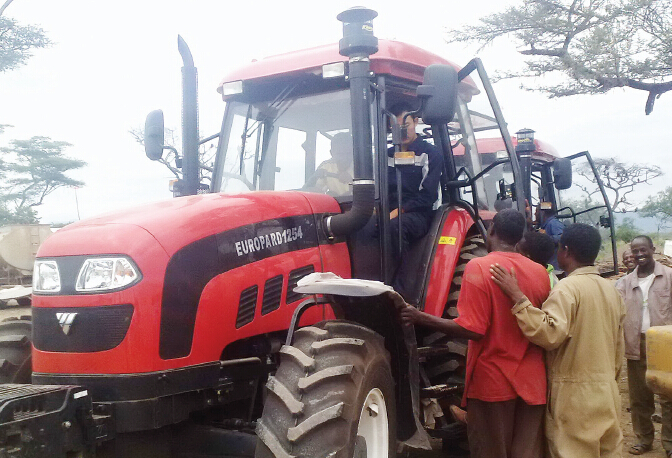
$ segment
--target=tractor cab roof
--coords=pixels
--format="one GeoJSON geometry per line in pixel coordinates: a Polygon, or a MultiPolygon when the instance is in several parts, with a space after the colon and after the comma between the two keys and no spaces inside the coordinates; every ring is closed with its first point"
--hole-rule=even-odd
{"type": "MultiPolygon", "coordinates": [[[[347,62],[348,58],[339,54],[338,44],[331,44],[268,57],[261,60],[255,60],[225,76],[218,88],[218,92],[223,93],[223,84],[238,81],[251,81],[279,77],[290,77],[294,75],[310,74],[321,75],[323,65],[339,62],[347,62]]],[[[441,64],[450,65],[459,71],[459,66],[437,55],[415,46],[400,42],[387,40],[379,40],[379,48],[378,52],[370,56],[371,68],[374,73],[389,75],[416,83],[421,83],[425,68],[432,64],[441,64]]],[[[461,92],[470,97],[480,92],[471,78],[467,77],[460,85],[461,92]]]]}
{"type": "MultiPolygon", "coordinates": [[[[534,139],[535,150],[532,153],[533,160],[534,159],[545,162],[552,162],[559,156],[557,151],[553,146],[548,143],[538,139],[534,139]]],[[[506,148],[503,140],[500,136],[493,138],[483,138],[477,139],[477,146],[479,154],[488,154],[500,152],[500,151],[505,152],[506,148]]],[[[453,154],[457,156],[464,155],[465,150],[463,145],[459,143],[453,150],[453,154]]],[[[517,140],[516,136],[511,138],[514,148],[517,144],[517,140]]]]}

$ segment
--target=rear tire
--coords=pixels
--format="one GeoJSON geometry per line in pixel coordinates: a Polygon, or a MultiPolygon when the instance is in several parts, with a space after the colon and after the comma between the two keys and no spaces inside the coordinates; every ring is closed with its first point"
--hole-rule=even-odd
{"type": "MultiPolygon", "coordinates": [[[[464,374],[466,366],[467,339],[451,338],[441,332],[434,332],[423,339],[423,346],[436,347],[446,346],[450,349],[450,353],[440,357],[433,358],[424,366],[432,384],[447,384],[464,383],[464,374]]],[[[443,312],[443,318],[452,319],[458,318],[457,303],[462,283],[464,271],[468,262],[472,259],[487,255],[487,250],[481,235],[466,238],[460,252],[460,256],[456,265],[451,283],[447,302],[443,312]]]]}
{"type": "Polygon", "coordinates": [[[257,429],[258,441],[255,456],[259,458],[320,457],[347,458],[355,457],[390,458],[396,456],[396,420],[394,382],[391,374],[389,356],[381,336],[368,328],[354,323],[342,321],[327,321],[297,330],[294,336],[294,344],[281,348],[281,363],[275,375],[270,377],[267,385],[268,395],[257,429]]]}
{"type": "MultiPolygon", "coordinates": [[[[423,367],[432,385],[438,385],[442,384],[463,386],[465,382],[466,360],[468,340],[459,338],[451,338],[439,331],[426,336],[423,340],[423,345],[427,347],[446,347],[448,352],[440,356],[428,358],[423,367]]],[[[454,271],[447,302],[443,312],[443,318],[452,319],[458,318],[457,304],[466,265],[470,260],[487,254],[484,241],[480,235],[466,238],[460,252],[460,256],[454,271]]],[[[443,450],[450,453],[450,456],[468,456],[468,446],[465,426],[457,423],[453,423],[448,426],[451,433],[443,438],[443,450]]],[[[450,404],[461,405],[462,389],[444,398],[440,402],[445,411],[450,404]]]]}
{"type": "MultiPolygon", "coordinates": [[[[31,383],[32,367],[31,351],[32,321],[30,316],[26,315],[9,317],[0,322],[0,383],[31,383]]],[[[25,310],[17,310],[17,314],[21,312],[25,312],[25,310]]]]}

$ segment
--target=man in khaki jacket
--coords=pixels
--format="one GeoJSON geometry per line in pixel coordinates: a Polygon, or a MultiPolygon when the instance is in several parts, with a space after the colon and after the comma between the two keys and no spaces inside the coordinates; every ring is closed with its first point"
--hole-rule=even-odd
{"type": "MultiPolygon", "coordinates": [[[[631,250],[635,259],[636,268],[618,283],[617,287],[625,301],[627,312],[625,323],[625,355],[627,359],[628,379],[632,424],[639,442],[630,449],[630,454],[639,455],[651,450],[654,437],[654,428],[651,418],[655,410],[654,395],[645,383],[646,361],[645,331],[651,326],[672,325],[672,270],[653,260],[654,246],[649,236],[638,236],[631,241],[631,250]]],[[[672,457],[672,401],[661,396],[660,400],[663,420],[661,437],[663,446],[668,457],[672,457]]]]}
{"type": "Polygon", "coordinates": [[[602,278],[594,264],[602,242],[599,233],[594,227],[583,224],[573,224],[566,228],[561,238],[557,261],[568,276],[559,282],[539,309],[533,305],[518,287],[514,269],[511,273],[496,264],[491,269],[493,279],[515,302],[512,312],[517,319],[518,325],[528,339],[546,350],[548,383],[549,391],[546,415],[546,433],[550,458],[604,457],[621,457],[622,435],[619,422],[620,408],[620,396],[617,381],[621,368],[624,353],[623,326],[625,311],[622,299],[610,281],[602,278]]]}

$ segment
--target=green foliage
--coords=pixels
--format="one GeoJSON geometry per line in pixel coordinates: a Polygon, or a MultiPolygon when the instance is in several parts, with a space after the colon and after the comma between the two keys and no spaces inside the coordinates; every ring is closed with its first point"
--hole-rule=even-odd
{"type": "Polygon", "coordinates": [[[600,203],[594,201],[589,197],[583,197],[574,199],[562,198],[562,203],[559,214],[567,218],[561,218],[562,222],[567,225],[574,223],[583,223],[597,226],[599,222],[599,217],[605,213],[604,207],[590,210],[601,205],[600,203]]]}
{"type": "Polygon", "coordinates": [[[624,218],[622,222],[616,227],[616,239],[626,243],[630,243],[637,235],[641,234],[641,230],[635,226],[633,218],[624,218]]]}
{"type": "MultiPolygon", "coordinates": [[[[8,147],[0,147],[0,225],[11,224],[30,224],[39,222],[33,207],[42,203],[45,197],[56,189],[63,186],[79,186],[84,184],[67,176],[65,172],[85,166],[85,161],[68,158],[63,152],[70,144],[59,141],[53,141],[47,137],[34,137],[29,140],[13,140],[8,147]]],[[[15,20],[3,16],[4,11],[14,0],[5,0],[0,7],[0,73],[12,70],[24,64],[32,55],[32,50],[49,46],[51,43],[41,28],[29,25],[21,25],[15,20]]],[[[13,126],[6,124],[0,124],[0,134],[4,133],[5,129],[13,126]]]]}
{"type": "Polygon", "coordinates": [[[651,197],[649,197],[645,205],[640,210],[641,215],[645,217],[653,217],[658,219],[658,228],[659,232],[663,228],[669,225],[672,220],[672,187],[667,187],[666,189],[651,197]]]}
{"type": "Polygon", "coordinates": [[[561,198],[562,204],[559,213],[562,216],[568,216],[575,215],[574,217],[562,218],[561,220],[565,225],[569,225],[575,222],[587,224],[597,227],[600,233],[602,243],[598,257],[599,262],[611,260],[612,244],[610,228],[605,228],[600,226],[600,217],[608,215],[603,203],[594,201],[589,197],[576,198],[572,199],[563,197],[561,193],[561,198]]]}
{"type": "Polygon", "coordinates": [[[549,74],[562,75],[562,83],[554,85],[544,85],[525,88],[545,92],[551,97],[603,93],[617,87],[628,87],[649,92],[645,113],[651,113],[655,99],[672,88],[672,0],[523,0],[519,5],[510,7],[501,12],[482,17],[479,24],[466,26],[462,29],[448,31],[448,42],[475,42],[484,46],[501,37],[506,37],[524,55],[529,57],[520,71],[498,75],[501,78],[536,77],[549,74]]]}
{"type": "Polygon", "coordinates": [[[0,72],[12,70],[24,64],[32,55],[32,50],[45,47],[51,44],[50,40],[46,36],[42,29],[31,25],[21,25],[16,21],[12,19],[0,16],[0,72]]]}
{"type": "Polygon", "coordinates": [[[47,137],[33,137],[28,140],[12,140],[9,147],[0,147],[0,153],[4,156],[0,160],[0,225],[9,224],[36,223],[37,219],[33,207],[42,203],[45,197],[58,188],[65,186],[82,186],[83,182],[73,179],[66,175],[68,171],[80,168],[86,165],[85,161],[69,158],[63,152],[71,144],[60,141],[53,141],[47,137]]]}

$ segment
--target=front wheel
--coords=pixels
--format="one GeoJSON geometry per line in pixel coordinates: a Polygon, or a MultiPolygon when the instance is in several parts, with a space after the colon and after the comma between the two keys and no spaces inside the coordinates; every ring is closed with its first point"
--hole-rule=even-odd
{"type": "Polygon", "coordinates": [[[320,457],[349,458],[353,457],[390,458],[396,455],[396,416],[394,390],[394,381],[391,375],[389,355],[384,346],[384,339],[372,330],[358,324],[342,321],[327,321],[297,330],[294,336],[294,343],[281,349],[281,362],[275,375],[270,377],[267,384],[268,394],[262,416],[258,423],[257,432],[259,439],[255,456],[259,458],[320,457]]]}
{"type": "Polygon", "coordinates": [[[31,383],[32,369],[31,348],[32,326],[31,315],[21,313],[30,313],[30,309],[18,308],[10,312],[13,315],[3,319],[0,323],[0,384],[9,383],[27,384],[31,383]]]}

